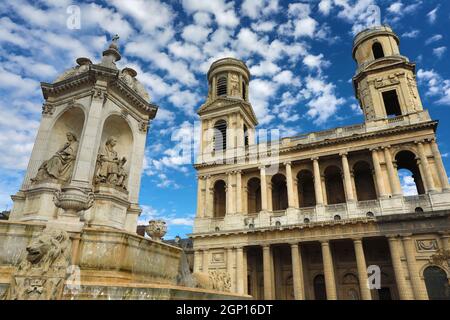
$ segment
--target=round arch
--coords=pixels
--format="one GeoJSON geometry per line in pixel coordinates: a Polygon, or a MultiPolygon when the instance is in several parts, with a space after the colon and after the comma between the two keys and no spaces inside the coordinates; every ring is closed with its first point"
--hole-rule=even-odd
{"type": "Polygon", "coordinates": [[[342,177],[342,172],[340,168],[334,165],[330,165],[324,170],[326,190],[327,196],[327,201],[329,205],[342,203],[346,202],[345,192],[342,177]]]}
{"type": "Polygon", "coordinates": [[[271,180],[272,184],[272,207],[273,211],[277,211],[286,210],[288,207],[288,200],[287,189],[286,178],[283,174],[279,173],[275,175],[274,175],[271,180]]]}
{"type": "Polygon", "coordinates": [[[313,173],[309,170],[305,169],[298,172],[296,177],[298,182],[297,185],[298,191],[297,189],[298,194],[299,204],[300,208],[308,207],[312,207],[316,205],[316,201],[314,184],[314,180],[313,173]]]}
{"type": "Polygon", "coordinates": [[[226,213],[226,184],[224,180],[218,180],[214,182],[213,191],[213,212],[214,218],[221,218],[225,217],[226,213]]]}
{"type": "Polygon", "coordinates": [[[423,276],[425,283],[429,299],[432,300],[450,300],[450,289],[448,275],[446,271],[442,268],[438,266],[434,265],[429,265],[423,269],[423,276]]]}
{"type": "Polygon", "coordinates": [[[374,180],[373,181],[372,169],[368,162],[360,160],[354,164],[353,169],[354,179],[357,197],[357,200],[360,201],[377,200],[377,197],[374,180]]]}

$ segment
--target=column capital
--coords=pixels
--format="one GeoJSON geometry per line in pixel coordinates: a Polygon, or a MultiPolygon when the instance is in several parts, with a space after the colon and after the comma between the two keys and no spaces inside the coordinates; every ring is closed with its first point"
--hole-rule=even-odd
{"type": "Polygon", "coordinates": [[[386,146],[381,146],[381,149],[384,150],[389,150],[391,147],[391,145],[384,145],[386,146]]]}
{"type": "Polygon", "coordinates": [[[231,171],[235,174],[242,174],[242,170],[240,169],[236,170],[231,171]]]}
{"type": "Polygon", "coordinates": [[[321,240],[318,242],[320,242],[322,246],[329,246],[329,240],[321,240]]]}
{"type": "Polygon", "coordinates": [[[380,151],[380,147],[372,147],[368,149],[370,150],[368,151],[371,151],[373,153],[378,151],[379,149],[380,151]]]}
{"type": "Polygon", "coordinates": [[[292,248],[298,247],[297,248],[299,247],[299,243],[297,242],[291,242],[289,244],[291,247],[292,248]]]}
{"type": "Polygon", "coordinates": [[[271,245],[272,244],[261,244],[262,249],[263,249],[265,250],[270,249],[271,245]]]}
{"type": "Polygon", "coordinates": [[[352,239],[354,243],[358,242],[362,242],[363,238],[364,237],[352,237],[352,239]]]}
{"type": "Polygon", "coordinates": [[[342,157],[347,157],[348,153],[347,151],[343,151],[338,154],[342,157]]]}
{"type": "Polygon", "coordinates": [[[259,168],[257,169],[261,170],[265,170],[266,169],[266,165],[261,165],[257,167],[259,168]]]}
{"type": "Polygon", "coordinates": [[[415,140],[414,143],[418,145],[424,145],[422,144],[426,141],[423,139],[421,140],[415,140]]]}
{"type": "Polygon", "coordinates": [[[314,161],[318,161],[319,159],[318,155],[317,157],[312,157],[311,160],[314,161]]]}
{"type": "Polygon", "coordinates": [[[292,165],[292,161],[284,161],[283,164],[285,166],[291,166],[292,165]]]}

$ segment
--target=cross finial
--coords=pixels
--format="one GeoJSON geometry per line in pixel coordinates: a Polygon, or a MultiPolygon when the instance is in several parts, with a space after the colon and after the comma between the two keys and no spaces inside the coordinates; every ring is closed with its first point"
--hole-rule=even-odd
{"type": "Polygon", "coordinates": [[[112,39],[113,42],[117,42],[120,38],[118,34],[116,34],[112,39]]]}

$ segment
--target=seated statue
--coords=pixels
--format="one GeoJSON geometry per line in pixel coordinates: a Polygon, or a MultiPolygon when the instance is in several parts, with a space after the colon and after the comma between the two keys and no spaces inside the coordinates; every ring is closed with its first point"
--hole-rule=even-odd
{"type": "Polygon", "coordinates": [[[71,177],[77,153],[78,147],[78,143],[77,138],[74,133],[69,132],[66,134],[67,142],[48,160],[43,162],[39,169],[37,174],[35,178],[31,179],[33,183],[49,179],[56,179],[63,182],[67,182],[71,177]]]}
{"type": "Polygon", "coordinates": [[[125,157],[119,158],[117,153],[114,149],[117,143],[117,139],[115,137],[111,137],[107,139],[104,147],[100,149],[97,159],[97,168],[95,180],[96,183],[104,183],[112,186],[116,186],[122,188],[126,190],[126,180],[128,175],[125,171],[124,166],[127,160],[125,157]]]}

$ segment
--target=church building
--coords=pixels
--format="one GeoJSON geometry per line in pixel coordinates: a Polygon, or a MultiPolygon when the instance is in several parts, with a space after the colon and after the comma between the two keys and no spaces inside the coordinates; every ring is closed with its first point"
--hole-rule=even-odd
{"type": "Polygon", "coordinates": [[[354,39],[352,53],[357,65],[353,86],[364,116],[364,123],[265,142],[257,143],[257,119],[249,99],[251,75],[245,63],[233,58],[220,59],[212,64],[207,75],[209,90],[208,98],[198,111],[201,121],[200,151],[195,165],[198,175],[198,206],[192,237],[194,245],[194,272],[206,272],[214,270],[226,271],[231,277],[233,292],[250,295],[257,299],[288,299],[309,300],[360,299],[364,300],[415,299],[420,300],[449,298],[449,270],[445,263],[439,263],[440,254],[449,248],[450,187],[436,139],[437,121],[432,119],[422,104],[416,81],[416,65],[400,53],[398,37],[389,26],[378,26],[360,32],[354,39]],[[409,197],[403,194],[399,174],[402,169],[411,171],[419,195],[409,197]]]}

